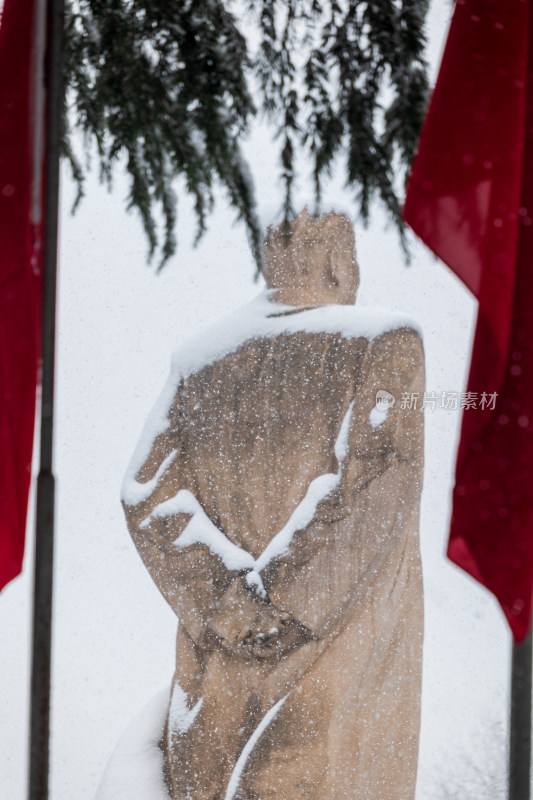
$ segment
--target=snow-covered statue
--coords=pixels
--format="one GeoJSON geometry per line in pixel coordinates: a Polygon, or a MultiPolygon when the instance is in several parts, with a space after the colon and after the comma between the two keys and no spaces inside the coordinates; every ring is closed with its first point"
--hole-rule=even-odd
{"type": "Polygon", "coordinates": [[[177,352],[172,374],[144,432],[124,484],[123,499],[130,534],[151,576],[179,619],[176,668],[160,743],[166,789],[171,800],[413,800],[416,775],[420,702],[423,599],[418,534],[423,465],[423,413],[417,400],[424,388],[423,348],[419,334],[403,319],[359,312],[353,307],[359,280],[352,226],[346,217],[332,213],[316,219],[303,212],[291,223],[290,231],[270,228],[265,244],[267,293],[177,352]]]}

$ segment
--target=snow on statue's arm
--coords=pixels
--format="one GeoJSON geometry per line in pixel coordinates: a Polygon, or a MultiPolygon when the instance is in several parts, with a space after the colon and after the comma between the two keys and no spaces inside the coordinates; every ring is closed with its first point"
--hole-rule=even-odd
{"type": "MultiPolygon", "coordinates": [[[[316,507],[315,513],[309,523],[296,530],[285,548],[264,567],[261,573],[264,584],[274,603],[281,602],[318,636],[320,626],[316,622],[320,615],[318,608],[333,605],[334,586],[326,587],[331,602],[323,604],[315,599],[323,577],[324,559],[329,560],[331,569],[338,572],[342,558],[359,564],[358,580],[363,578],[365,572],[386,558],[401,536],[411,514],[417,514],[423,467],[423,414],[421,403],[424,386],[424,358],[421,338],[415,330],[404,328],[385,333],[371,341],[366,355],[359,386],[355,395],[350,416],[347,450],[339,466],[340,480],[316,507]],[[292,596],[298,608],[290,606],[292,596]],[[300,603],[300,596],[309,599],[300,603]]],[[[345,587],[339,590],[339,602],[346,599],[345,587]]]]}
{"type": "Polygon", "coordinates": [[[207,516],[198,502],[187,488],[186,461],[181,453],[178,420],[179,387],[172,376],[148,420],[125,477],[122,488],[122,500],[129,531],[140,555],[157,586],[193,640],[200,646],[207,644],[209,636],[209,622],[215,613],[220,600],[232,582],[253,564],[253,559],[248,553],[232,544],[207,516]]]}
{"type": "MultiPolygon", "coordinates": [[[[265,589],[262,574],[281,555],[286,553],[296,532],[306,528],[316,516],[317,510],[339,485],[342,477],[342,463],[348,451],[348,440],[353,404],[351,402],[342,420],[334,448],[338,468],[335,473],[324,473],[312,480],[303,498],[281,530],[275,535],[262,553],[245,568],[245,574],[230,586],[220,603],[216,617],[211,622],[211,626],[227,644],[234,642],[233,651],[260,657],[278,656],[290,651],[313,638],[313,633],[288,611],[283,611],[281,606],[274,604],[265,589]]],[[[191,531],[191,537],[198,536],[197,531],[191,531]]],[[[212,540],[210,547],[217,546],[212,540]]]]}

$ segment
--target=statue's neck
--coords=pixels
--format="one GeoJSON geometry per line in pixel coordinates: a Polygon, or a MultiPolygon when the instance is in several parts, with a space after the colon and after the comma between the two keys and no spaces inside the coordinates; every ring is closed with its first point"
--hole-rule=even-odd
{"type": "Polygon", "coordinates": [[[273,305],[290,307],[294,309],[293,313],[332,304],[343,305],[342,298],[334,292],[324,292],[318,291],[314,293],[307,292],[303,293],[287,288],[280,288],[272,291],[269,295],[269,300],[273,305]]]}

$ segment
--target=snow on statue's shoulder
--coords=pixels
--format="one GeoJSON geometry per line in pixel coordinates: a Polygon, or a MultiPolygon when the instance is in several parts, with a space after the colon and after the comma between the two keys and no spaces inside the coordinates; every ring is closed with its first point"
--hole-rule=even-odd
{"type": "Polygon", "coordinates": [[[412,318],[379,308],[361,309],[353,305],[328,305],[304,310],[276,304],[268,299],[273,290],[266,290],[256,297],[253,301],[181,345],[174,353],[172,359],[172,371],[176,382],[198,372],[204,367],[235,351],[246,342],[258,338],[264,338],[293,333],[338,333],[350,338],[366,338],[371,340],[389,331],[404,328],[420,329],[412,318]]]}
{"type": "MultiPolygon", "coordinates": [[[[408,328],[420,331],[416,322],[410,317],[377,308],[367,309],[349,305],[329,305],[303,310],[274,303],[269,297],[273,290],[266,290],[257,296],[253,301],[184,343],[173,354],[171,372],[163,391],[147,421],[142,435],[126,473],[122,487],[122,498],[127,505],[135,505],[147,497],[160,476],[156,475],[151,481],[142,484],[136,480],[137,473],[146,459],[157,436],[166,430],[168,423],[167,414],[180,383],[206,366],[237,350],[248,341],[293,333],[337,333],[350,338],[364,338],[371,340],[389,331],[408,328]]],[[[167,467],[166,463],[160,467],[162,472],[167,467]]]]}

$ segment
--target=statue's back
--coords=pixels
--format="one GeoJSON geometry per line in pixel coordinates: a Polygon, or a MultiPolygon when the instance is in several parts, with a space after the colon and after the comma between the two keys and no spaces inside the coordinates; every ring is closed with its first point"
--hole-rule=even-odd
{"type": "Polygon", "coordinates": [[[340,426],[360,384],[363,359],[369,340],[348,338],[334,333],[293,333],[251,340],[223,358],[190,376],[180,389],[177,412],[179,441],[188,486],[213,522],[233,541],[257,558],[288,519],[316,476],[337,471],[334,449],[340,426]]]}

